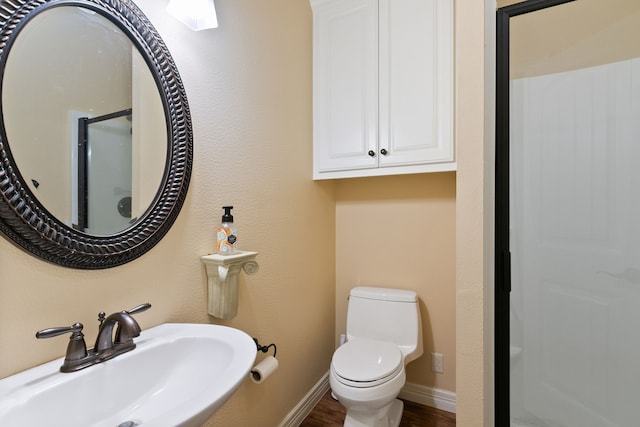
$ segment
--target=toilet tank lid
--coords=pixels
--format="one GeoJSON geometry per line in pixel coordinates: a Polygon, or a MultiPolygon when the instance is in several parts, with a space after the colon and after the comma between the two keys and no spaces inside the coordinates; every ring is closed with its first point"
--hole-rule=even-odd
{"type": "Polygon", "coordinates": [[[351,289],[350,296],[370,299],[400,302],[416,302],[417,298],[416,292],[407,290],[385,288],[361,286],[351,289]]]}

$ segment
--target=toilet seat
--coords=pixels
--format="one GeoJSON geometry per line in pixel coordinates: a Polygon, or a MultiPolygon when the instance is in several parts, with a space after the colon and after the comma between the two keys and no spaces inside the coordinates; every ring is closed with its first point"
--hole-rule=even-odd
{"type": "Polygon", "coordinates": [[[338,380],[345,385],[359,388],[372,387],[387,382],[403,369],[403,356],[397,345],[386,342],[364,339],[358,339],[349,341],[337,349],[333,356],[331,366],[338,380]]]}

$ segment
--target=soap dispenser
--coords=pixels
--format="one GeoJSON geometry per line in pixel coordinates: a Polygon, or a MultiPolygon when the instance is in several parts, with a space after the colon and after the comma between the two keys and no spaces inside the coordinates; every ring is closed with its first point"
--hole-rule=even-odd
{"type": "Polygon", "coordinates": [[[237,231],[233,224],[233,217],[230,213],[234,206],[223,206],[224,212],[221,225],[216,229],[217,243],[217,252],[222,255],[227,255],[235,253],[238,251],[237,246],[237,231]]]}

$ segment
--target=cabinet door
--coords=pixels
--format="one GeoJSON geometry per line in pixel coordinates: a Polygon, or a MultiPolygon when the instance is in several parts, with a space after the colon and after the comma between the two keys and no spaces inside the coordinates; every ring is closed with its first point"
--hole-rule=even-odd
{"type": "Polygon", "coordinates": [[[454,156],[452,131],[453,69],[452,45],[453,31],[453,9],[451,0],[380,0],[380,61],[379,66],[380,90],[379,95],[380,107],[379,150],[385,149],[388,154],[379,156],[380,166],[395,166],[452,161],[454,156]]]}
{"type": "Polygon", "coordinates": [[[377,30],[378,11],[377,0],[342,0],[325,2],[316,1],[314,5],[314,173],[338,170],[377,167],[377,30]],[[376,154],[370,157],[369,150],[376,154]]]}

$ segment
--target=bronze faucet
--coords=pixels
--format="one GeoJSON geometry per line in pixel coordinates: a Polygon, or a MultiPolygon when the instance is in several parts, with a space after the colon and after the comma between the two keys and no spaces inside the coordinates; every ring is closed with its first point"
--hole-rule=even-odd
{"type": "Polygon", "coordinates": [[[94,348],[87,350],[81,323],[76,323],[69,327],[60,327],[44,329],[36,333],[36,339],[48,338],[71,332],[71,335],[64,362],[60,369],[61,372],[74,372],[115,357],[132,350],[137,346],[132,339],[140,335],[141,328],[132,315],[145,311],[151,307],[150,303],[145,303],[130,310],[114,313],[105,318],[104,312],[99,314],[100,325],[94,348]],[[113,328],[117,325],[114,339],[113,328]]]}

